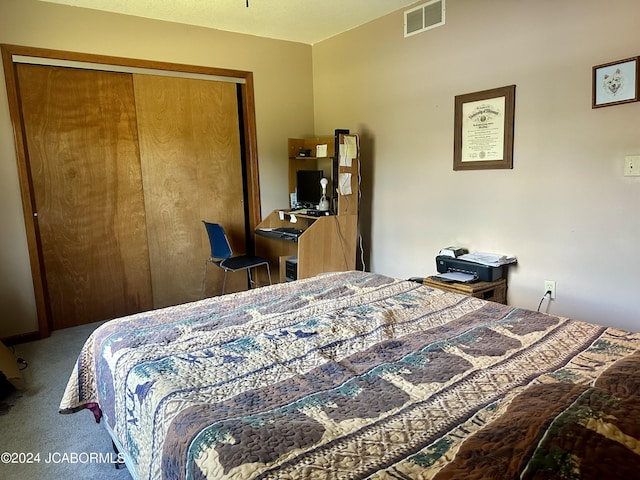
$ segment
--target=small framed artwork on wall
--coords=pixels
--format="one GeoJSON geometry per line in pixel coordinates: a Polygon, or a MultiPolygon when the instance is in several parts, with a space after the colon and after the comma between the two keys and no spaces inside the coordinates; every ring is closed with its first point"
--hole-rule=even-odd
{"type": "Polygon", "coordinates": [[[592,108],[596,108],[638,101],[639,99],[639,92],[638,79],[640,71],[640,57],[633,57],[596,66],[593,67],[592,82],[592,108]]]}

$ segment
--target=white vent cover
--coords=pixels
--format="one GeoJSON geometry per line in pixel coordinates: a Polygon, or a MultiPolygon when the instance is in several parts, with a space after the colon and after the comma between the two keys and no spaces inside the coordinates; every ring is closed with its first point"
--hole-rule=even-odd
{"type": "Polygon", "coordinates": [[[404,36],[407,37],[445,24],[445,0],[433,0],[405,12],[404,31],[404,36]]]}

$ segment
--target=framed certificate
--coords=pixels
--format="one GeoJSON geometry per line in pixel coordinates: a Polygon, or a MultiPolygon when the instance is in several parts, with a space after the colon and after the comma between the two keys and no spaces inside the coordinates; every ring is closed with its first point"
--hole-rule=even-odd
{"type": "Polygon", "coordinates": [[[592,108],[596,108],[638,101],[639,97],[638,76],[640,72],[639,57],[630,58],[596,66],[593,67],[592,84],[592,108]]]}
{"type": "Polygon", "coordinates": [[[513,141],[515,97],[515,85],[502,87],[458,96],[455,97],[454,133],[454,155],[453,170],[494,169],[513,169],[513,141]]]}

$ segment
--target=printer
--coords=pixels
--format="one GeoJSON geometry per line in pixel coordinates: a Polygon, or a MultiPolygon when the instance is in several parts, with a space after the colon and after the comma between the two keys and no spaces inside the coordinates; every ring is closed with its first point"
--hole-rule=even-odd
{"type": "Polygon", "coordinates": [[[504,265],[494,266],[486,265],[445,255],[438,255],[436,258],[436,266],[439,273],[459,272],[473,275],[475,280],[491,282],[498,280],[506,276],[506,268],[504,265]]]}

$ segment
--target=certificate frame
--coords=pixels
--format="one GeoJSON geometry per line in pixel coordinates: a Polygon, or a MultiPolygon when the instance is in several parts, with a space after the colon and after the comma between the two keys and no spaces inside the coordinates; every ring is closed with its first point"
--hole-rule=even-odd
{"type": "Polygon", "coordinates": [[[515,94],[516,84],[502,87],[455,96],[454,133],[454,151],[453,170],[513,169],[513,152],[515,101],[515,94]]]}
{"type": "Polygon", "coordinates": [[[592,109],[597,108],[634,102],[639,100],[639,83],[638,79],[640,75],[640,57],[631,57],[625,59],[594,66],[592,69],[592,109]]]}

